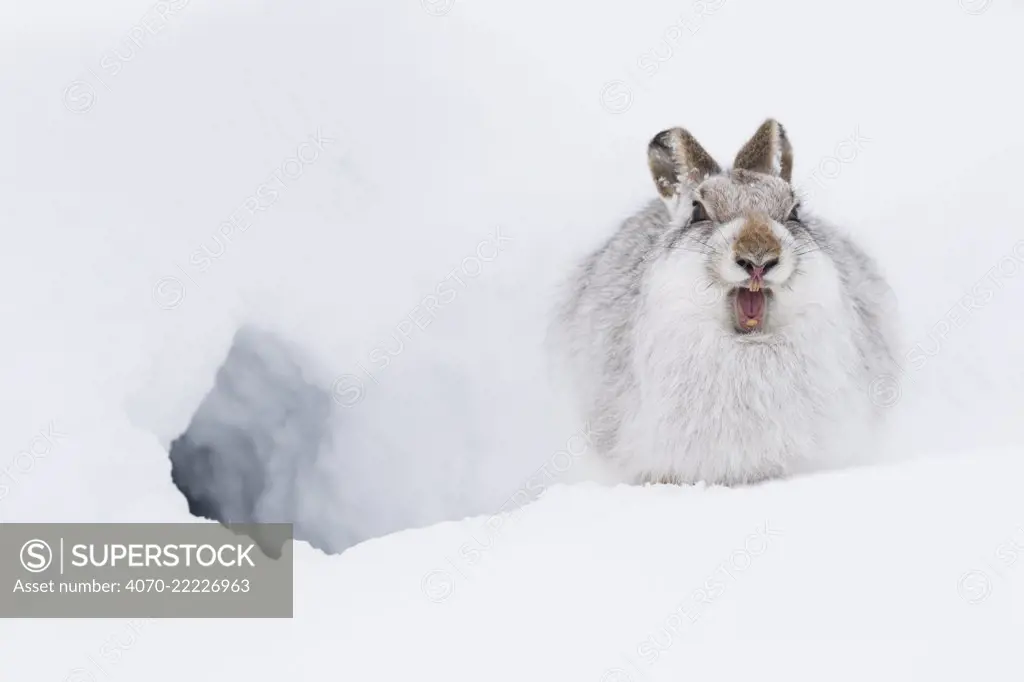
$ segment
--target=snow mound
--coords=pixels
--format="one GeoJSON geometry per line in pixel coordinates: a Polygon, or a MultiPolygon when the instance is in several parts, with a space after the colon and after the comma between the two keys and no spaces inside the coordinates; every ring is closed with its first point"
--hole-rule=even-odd
{"type": "MultiPolygon", "coordinates": [[[[53,625],[39,620],[20,623],[22,653],[4,670],[13,679],[58,679],[75,665],[96,676],[114,667],[116,679],[167,682],[184,678],[213,679],[324,679],[397,680],[425,674],[454,682],[541,680],[607,682],[690,679],[893,680],[959,681],[1016,670],[1024,628],[1020,615],[1024,602],[1024,502],[1018,492],[1024,463],[1019,451],[846,471],[743,488],[555,486],[535,502],[502,514],[405,531],[363,543],[330,558],[302,546],[296,547],[295,621],[235,621],[229,629],[215,621],[133,621],[104,628],[129,645],[114,664],[77,650],[52,650],[53,625]]],[[[94,624],[73,620],[58,627],[102,647],[94,624]]]]}

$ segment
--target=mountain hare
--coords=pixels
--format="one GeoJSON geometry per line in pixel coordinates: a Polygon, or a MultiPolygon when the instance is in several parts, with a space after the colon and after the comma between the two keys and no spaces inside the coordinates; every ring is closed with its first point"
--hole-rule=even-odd
{"type": "Polygon", "coordinates": [[[652,200],[581,265],[555,324],[591,432],[590,451],[617,480],[631,482],[744,484],[846,461],[861,453],[896,391],[890,291],[869,258],[845,236],[803,211],[791,182],[793,152],[782,125],[768,119],[739,152],[731,170],[723,170],[687,131],[677,127],[660,133],[649,143],[648,162],[661,200],[652,200]]]}

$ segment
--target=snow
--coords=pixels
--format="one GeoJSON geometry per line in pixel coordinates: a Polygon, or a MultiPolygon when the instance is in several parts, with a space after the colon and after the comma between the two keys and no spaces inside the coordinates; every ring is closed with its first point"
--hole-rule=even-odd
{"type": "Polygon", "coordinates": [[[1024,538],[1018,486],[1021,464],[1018,451],[834,473],[743,490],[715,488],[555,486],[539,500],[490,523],[482,518],[441,524],[365,542],[334,558],[298,547],[294,621],[24,621],[9,632],[18,644],[10,679],[63,679],[69,670],[83,669],[79,680],[277,679],[400,679],[426,674],[461,680],[490,679],[670,680],[689,674],[704,679],[801,679],[958,680],[1016,670],[1022,629],[1020,584],[1024,538]],[[104,646],[127,649],[104,656],[104,646]]]}
{"type": "Polygon", "coordinates": [[[946,679],[1015,674],[1014,644],[1020,641],[1021,454],[1024,369],[1020,348],[1024,253],[1018,206],[1024,106],[1014,88],[1021,6],[1010,1],[813,3],[808,0],[616,3],[435,1],[307,3],[106,0],[97,7],[47,0],[1,6],[0,212],[7,248],[1,275],[3,420],[0,430],[0,521],[191,521],[187,501],[171,482],[170,448],[211,396],[240,329],[259,329],[255,366],[311,397],[298,423],[262,418],[288,412],[274,389],[239,393],[261,408],[236,414],[239,423],[275,427],[267,460],[274,484],[252,504],[269,517],[291,514],[332,557],[298,542],[292,621],[5,621],[0,627],[0,679],[40,681],[323,678],[392,679],[435,671],[447,679],[643,680],[787,675],[790,679],[946,679]],[[879,397],[894,408],[889,462],[744,490],[552,486],[584,427],[563,404],[541,351],[555,288],[573,263],[655,192],[646,167],[645,144],[660,129],[684,125],[724,164],[767,115],[784,123],[794,149],[795,177],[813,211],[845,225],[878,260],[897,292],[905,341],[903,372],[879,384],[879,397]],[[745,570],[729,563],[765,525],[777,531],[745,570]],[[318,409],[326,409],[315,458],[305,444],[318,409]]]}

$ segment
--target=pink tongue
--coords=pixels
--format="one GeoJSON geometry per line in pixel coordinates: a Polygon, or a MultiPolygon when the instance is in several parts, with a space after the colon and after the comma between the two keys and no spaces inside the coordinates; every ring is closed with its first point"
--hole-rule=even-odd
{"type": "Polygon", "coordinates": [[[737,294],[740,308],[744,315],[749,319],[759,319],[763,313],[764,307],[764,296],[763,292],[754,292],[744,288],[740,288],[737,294]]]}

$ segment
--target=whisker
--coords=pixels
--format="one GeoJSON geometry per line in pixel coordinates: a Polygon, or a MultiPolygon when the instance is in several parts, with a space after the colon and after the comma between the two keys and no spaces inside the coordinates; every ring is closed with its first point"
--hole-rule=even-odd
{"type": "Polygon", "coordinates": [[[714,248],[709,240],[704,240],[700,238],[695,234],[686,235],[688,239],[694,242],[702,245],[710,249],[714,248]]]}
{"type": "Polygon", "coordinates": [[[687,244],[687,243],[691,244],[698,245],[708,248],[713,248],[712,244],[708,242],[697,239],[691,239],[691,240],[680,242],[680,244],[687,244]]]}
{"type": "Polygon", "coordinates": [[[708,256],[714,255],[717,252],[713,249],[705,247],[691,247],[681,246],[677,249],[693,253],[696,253],[708,256]]]}
{"type": "Polygon", "coordinates": [[[722,226],[720,224],[714,228],[713,232],[718,234],[724,248],[728,251],[730,248],[728,241],[724,235],[721,230],[722,226]]]}
{"type": "Polygon", "coordinates": [[[799,239],[791,235],[787,235],[784,240],[789,247],[793,249],[795,257],[801,257],[822,249],[821,244],[809,236],[799,239]]]}
{"type": "Polygon", "coordinates": [[[680,241],[667,246],[666,249],[677,250],[682,250],[710,255],[714,251],[714,247],[710,244],[694,237],[690,237],[689,239],[680,241]]]}
{"type": "Polygon", "coordinates": [[[680,245],[676,245],[678,246],[669,247],[670,250],[680,250],[688,252],[695,253],[707,256],[713,255],[714,251],[697,248],[690,248],[680,245]]]}

